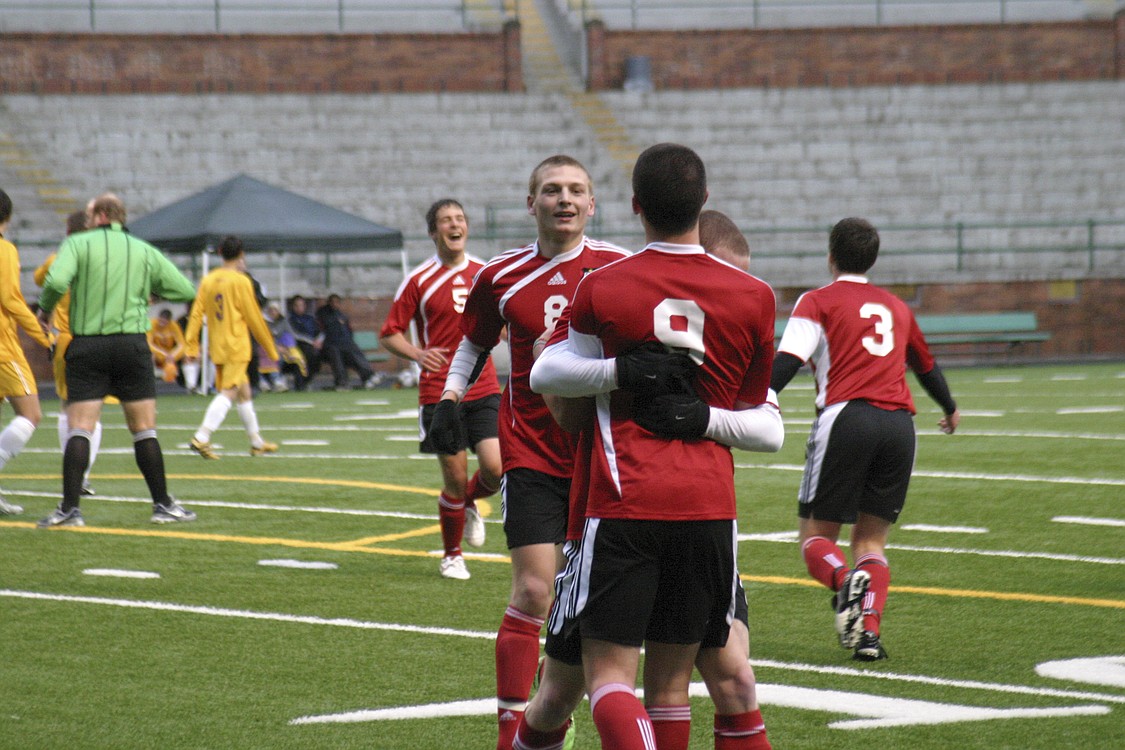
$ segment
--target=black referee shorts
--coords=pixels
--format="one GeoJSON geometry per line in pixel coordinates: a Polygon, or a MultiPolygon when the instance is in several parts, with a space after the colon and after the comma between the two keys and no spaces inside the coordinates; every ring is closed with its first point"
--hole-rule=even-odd
{"type": "Polygon", "coordinates": [[[113,334],[98,336],[74,336],[65,354],[68,400],[73,402],[103,399],[107,396],[114,396],[124,403],[156,398],[156,390],[152,356],[145,334],[113,334]]]}

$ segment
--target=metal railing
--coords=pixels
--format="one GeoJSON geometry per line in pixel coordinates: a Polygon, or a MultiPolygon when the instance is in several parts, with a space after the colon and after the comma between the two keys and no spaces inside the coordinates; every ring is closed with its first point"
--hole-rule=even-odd
{"type": "Polygon", "coordinates": [[[555,0],[573,23],[584,25],[588,20],[599,19],[609,28],[627,29],[699,26],[702,18],[711,27],[730,27],[734,28],[926,24],[937,23],[1000,23],[1079,19],[1095,17],[1107,18],[1125,5],[1121,0],[785,0],[702,0],[695,2],[680,0],[555,0]]]}
{"type": "Polygon", "coordinates": [[[141,33],[257,33],[302,33],[393,31],[460,32],[474,29],[485,10],[499,19],[505,18],[504,0],[115,0],[0,0],[0,32],[27,31],[42,32],[81,31],[141,33]]]}

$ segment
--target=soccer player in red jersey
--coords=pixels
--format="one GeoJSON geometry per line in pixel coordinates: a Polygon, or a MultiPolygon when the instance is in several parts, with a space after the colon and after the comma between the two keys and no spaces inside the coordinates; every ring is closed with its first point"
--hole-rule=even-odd
{"type": "Polygon", "coordinates": [[[904,374],[909,366],[927,392],[945,412],[938,424],[943,433],[953,434],[961,416],[910,308],[895,295],[870,283],[866,274],[876,261],[880,244],[877,229],[864,219],[848,218],[837,223],[830,232],[828,261],[834,282],[799,297],[781,340],[770,384],[779,392],[807,360],[815,374],[817,416],[811,428],[805,469],[799,492],[799,541],[810,576],[835,591],[836,629],[843,648],[854,648],[854,658],[865,662],[887,658],[880,639],[880,626],[891,576],[884,550],[890,529],[903,508],[915,456],[914,404],[904,374]],[[851,569],[837,543],[842,524],[852,524],[851,545],[854,565],[851,569]]]}
{"type": "MultiPolygon", "coordinates": [[[[774,296],[767,284],[709,256],[699,244],[698,215],[707,196],[704,164],[692,150],[675,144],[660,144],[641,153],[633,173],[634,211],[640,215],[649,245],[640,253],[588,275],[574,295],[567,340],[548,347],[532,372],[533,389],[566,397],[595,396],[596,422],[591,434],[589,493],[575,592],[566,600],[568,627],[579,632],[587,690],[603,748],[645,750],[658,734],[634,691],[641,644],[664,665],[659,674],[646,668],[645,680],[660,679],[659,692],[685,695],[700,642],[725,644],[734,610],[736,516],[731,448],[777,451],[784,437],[780,415],[767,390],[773,351],[774,296]],[[676,359],[694,362],[690,383],[676,359]]],[[[740,734],[744,747],[769,748],[759,714],[731,717],[731,736],[740,734]]],[[[675,718],[684,706],[650,706],[661,719],[675,718]]]]}
{"type": "Polygon", "coordinates": [[[444,577],[462,580],[470,578],[461,550],[462,539],[475,548],[485,544],[485,526],[474,500],[494,494],[499,489],[501,466],[497,424],[500,391],[494,366],[490,357],[484,365],[481,375],[466,393],[457,410],[459,439],[455,453],[439,453],[431,443],[429,432],[434,410],[441,396],[453,353],[461,339],[461,317],[472,280],[484,262],[466,253],[469,225],[462,204],[448,197],[432,204],[426,214],[427,230],[436,247],[435,255],[411,271],[398,290],[380,334],[382,345],[394,354],[418,364],[421,369],[419,384],[419,417],[422,453],[437,453],[443,479],[443,490],[438,501],[444,551],[440,569],[444,577]],[[469,478],[466,451],[470,446],[478,457],[479,469],[469,478]],[[416,346],[406,335],[413,321],[420,343],[416,346]]]}
{"type": "Polygon", "coordinates": [[[533,343],[562,313],[580,280],[587,272],[628,255],[624,249],[585,237],[586,222],[595,212],[593,185],[587,169],[570,156],[556,155],[542,161],[531,173],[527,203],[529,214],[537,219],[538,241],[500,254],[480,269],[467,299],[461,323],[464,336],[450,366],[442,399],[436,406],[431,428],[435,447],[441,450],[455,431],[451,426],[455,406],[475,377],[474,371],[507,327],[512,369],[500,405],[499,432],[503,469],[501,488],[504,528],[512,562],[513,588],[496,640],[496,665],[499,733],[497,750],[509,750],[519,718],[529,697],[539,657],[539,634],[552,599],[553,581],[561,560],[557,547],[565,540],[567,505],[573,463],[572,440],[553,420],[541,397],[529,388],[533,343]]]}

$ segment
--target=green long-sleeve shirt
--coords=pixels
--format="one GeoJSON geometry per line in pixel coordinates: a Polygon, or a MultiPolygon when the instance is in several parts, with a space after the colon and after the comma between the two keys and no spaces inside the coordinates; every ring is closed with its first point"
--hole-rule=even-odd
{"type": "Polygon", "coordinates": [[[70,310],[71,331],[76,336],[145,333],[151,324],[148,313],[150,296],[154,294],[173,302],[190,302],[196,294],[192,283],[156,248],[144,241],[125,232],[120,224],[111,224],[71,235],[63,242],[45,280],[39,302],[41,308],[49,313],[69,288],[71,293],[70,310]]]}

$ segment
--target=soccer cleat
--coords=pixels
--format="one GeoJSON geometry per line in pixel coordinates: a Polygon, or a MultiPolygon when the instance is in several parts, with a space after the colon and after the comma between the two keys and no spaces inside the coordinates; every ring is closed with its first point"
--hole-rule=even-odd
{"type": "Polygon", "coordinates": [[[61,502],[51,514],[37,522],[38,528],[46,528],[58,526],[74,526],[78,527],[85,526],[85,522],[80,510],[77,506],[68,511],[63,511],[61,502]]]}
{"type": "Polygon", "coordinates": [[[888,659],[888,654],[882,645],[878,635],[870,631],[864,631],[861,636],[855,648],[853,659],[859,661],[874,661],[888,659]]]}
{"type": "Polygon", "coordinates": [[[863,625],[863,601],[870,583],[870,574],[865,571],[856,569],[849,572],[835,596],[835,625],[842,648],[852,648],[856,646],[864,632],[863,625]]]}
{"type": "Polygon", "coordinates": [[[275,453],[278,449],[278,445],[273,443],[263,441],[262,446],[251,446],[250,451],[250,456],[258,456],[270,453],[275,453]]]}
{"type": "Polygon", "coordinates": [[[22,506],[10,503],[9,503],[0,496],[0,516],[5,515],[20,515],[23,511],[22,506]]]}
{"type": "Polygon", "coordinates": [[[216,460],[221,457],[214,451],[212,445],[208,442],[204,442],[193,438],[190,444],[190,449],[194,452],[200,455],[203,459],[216,460]]]}
{"type": "Polygon", "coordinates": [[[170,497],[166,503],[155,503],[153,506],[153,513],[150,522],[158,524],[195,521],[198,517],[195,513],[186,509],[170,497]]]}
{"type": "Polygon", "coordinates": [[[465,564],[463,556],[448,556],[443,558],[440,565],[441,575],[446,578],[461,580],[468,580],[471,576],[465,564]]]}
{"type": "Polygon", "coordinates": [[[473,547],[480,547],[484,545],[486,537],[486,533],[485,524],[477,508],[466,505],[465,510],[465,523],[463,535],[464,542],[473,547]]]}
{"type": "Polygon", "coordinates": [[[364,382],[364,389],[371,390],[379,386],[382,382],[383,378],[380,373],[375,373],[364,382]]]}
{"type": "Polygon", "coordinates": [[[96,492],[92,486],[88,482],[83,484],[80,493],[83,496],[95,496],[96,492]]]}

